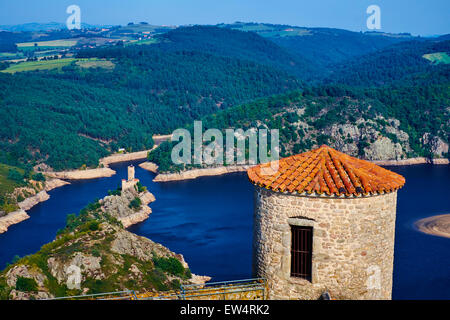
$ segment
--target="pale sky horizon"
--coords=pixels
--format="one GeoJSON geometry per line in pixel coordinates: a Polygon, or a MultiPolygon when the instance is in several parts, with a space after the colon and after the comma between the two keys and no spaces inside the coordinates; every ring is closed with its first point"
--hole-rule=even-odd
{"type": "Polygon", "coordinates": [[[66,9],[69,5],[76,4],[81,8],[81,19],[83,23],[98,25],[124,25],[131,21],[137,23],[143,21],[156,25],[178,25],[232,23],[236,21],[281,24],[310,27],[324,27],[339,28],[354,31],[368,31],[366,24],[368,15],[366,11],[367,7],[374,4],[379,6],[381,10],[381,31],[395,33],[407,32],[417,35],[425,36],[450,33],[450,1],[445,0],[331,0],[213,0],[48,0],[32,1],[28,0],[0,0],[0,25],[11,25],[35,22],[41,23],[56,22],[65,22],[68,16],[66,9]]]}

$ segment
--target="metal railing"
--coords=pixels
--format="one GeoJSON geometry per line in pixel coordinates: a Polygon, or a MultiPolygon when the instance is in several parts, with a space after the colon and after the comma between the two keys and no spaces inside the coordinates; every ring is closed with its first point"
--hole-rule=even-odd
{"type": "Polygon", "coordinates": [[[133,300],[137,299],[136,296],[135,292],[132,290],[127,290],[123,291],[120,291],[103,293],[91,294],[80,295],[72,296],[58,297],[46,299],[44,300],[133,300]]]}
{"type": "Polygon", "coordinates": [[[263,278],[248,279],[228,281],[224,281],[200,284],[181,285],[179,290],[163,292],[151,292],[137,293],[132,290],[93,294],[80,295],[54,298],[48,300],[139,300],[187,300],[191,299],[196,300],[263,300],[267,299],[267,281],[263,278]]]}

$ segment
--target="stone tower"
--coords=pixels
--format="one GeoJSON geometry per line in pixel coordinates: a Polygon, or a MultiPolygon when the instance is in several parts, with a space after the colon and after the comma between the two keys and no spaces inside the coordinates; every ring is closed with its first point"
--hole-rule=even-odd
{"type": "Polygon", "coordinates": [[[133,165],[129,165],[131,166],[128,166],[128,181],[133,181],[135,178],[135,167],[133,165]]]}
{"type": "Polygon", "coordinates": [[[326,291],[335,299],[391,299],[393,266],[397,190],[404,185],[405,179],[399,175],[369,162],[349,156],[324,145],[317,149],[301,154],[279,160],[279,170],[269,175],[263,175],[265,165],[259,165],[248,170],[249,179],[255,186],[254,241],[253,271],[257,276],[266,278],[268,282],[270,299],[317,299],[326,291]]]}
{"type": "Polygon", "coordinates": [[[122,190],[131,189],[129,188],[134,188],[138,181],[140,180],[135,178],[135,168],[133,165],[129,165],[127,169],[127,180],[123,179],[122,180],[122,190]]]}

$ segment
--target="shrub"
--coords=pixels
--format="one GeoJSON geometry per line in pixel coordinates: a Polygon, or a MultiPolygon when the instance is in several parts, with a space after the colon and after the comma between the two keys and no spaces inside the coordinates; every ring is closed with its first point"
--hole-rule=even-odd
{"type": "Polygon", "coordinates": [[[36,279],[21,277],[19,276],[16,281],[16,290],[26,292],[33,292],[37,291],[37,284],[35,280],[36,279]]]}
{"type": "Polygon", "coordinates": [[[36,181],[44,181],[46,180],[44,175],[42,173],[39,173],[32,175],[32,179],[36,181]]]}
{"type": "Polygon", "coordinates": [[[25,176],[18,171],[14,169],[10,169],[8,173],[8,179],[12,180],[18,183],[23,183],[24,177],[25,176]]]}
{"type": "Polygon", "coordinates": [[[147,191],[147,187],[142,185],[140,182],[137,182],[136,187],[137,185],[137,191],[140,193],[146,191],[147,191]]]}
{"type": "Polygon", "coordinates": [[[93,250],[92,248],[91,254],[95,257],[100,257],[101,255],[100,251],[98,249],[94,248],[93,250]]]}
{"type": "Polygon", "coordinates": [[[135,209],[139,209],[142,203],[140,198],[136,197],[131,201],[130,200],[129,207],[130,208],[135,209]]]}
{"type": "Polygon", "coordinates": [[[88,223],[88,229],[92,231],[95,231],[99,229],[99,222],[97,221],[92,221],[88,223]]]}
{"type": "Polygon", "coordinates": [[[169,258],[159,257],[153,256],[153,260],[155,267],[160,269],[165,272],[167,272],[173,275],[181,276],[181,277],[185,275],[185,270],[183,266],[180,261],[175,258],[171,257],[169,258]]]}

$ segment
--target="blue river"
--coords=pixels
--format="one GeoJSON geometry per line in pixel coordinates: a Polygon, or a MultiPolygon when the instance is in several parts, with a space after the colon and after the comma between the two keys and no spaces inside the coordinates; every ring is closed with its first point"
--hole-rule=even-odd
{"type": "MultiPolygon", "coordinates": [[[[177,253],[183,254],[193,273],[212,276],[214,281],[242,279],[251,277],[253,206],[253,187],[248,181],[245,173],[239,173],[213,177],[204,177],[193,180],[161,183],[153,183],[154,174],[144,170],[136,165],[136,176],[156,196],[156,201],[150,205],[153,211],[149,219],[128,229],[131,231],[160,243],[177,253]]],[[[418,219],[439,214],[450,213],[450,202],[448,183],[450,179],[450,166],[417,165],[388,168],[405,176],[407,182],[405,187],[399,191],[396,230],[393,294],[393,299],[450,299],[450,239],[423,234],[415,230],[413,224],[418,219]]],[[[16,255],[23,256],[38,251],[42,245],[51,241],[55,238],[57,230],[64,227],[67,214],[76,213],[93,200],[104,197],[108,191],[117,188],[121,179],[126,177],[126,168],[129,163],[110,165],[118,173],[112,177],[73,182],[69,185],[51,191],[49,200],[35,206],[28,212],[31,218],[9,228],[7,232],[0,235],[0,270],[16,255]]]]}

